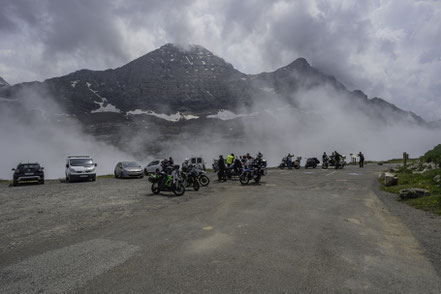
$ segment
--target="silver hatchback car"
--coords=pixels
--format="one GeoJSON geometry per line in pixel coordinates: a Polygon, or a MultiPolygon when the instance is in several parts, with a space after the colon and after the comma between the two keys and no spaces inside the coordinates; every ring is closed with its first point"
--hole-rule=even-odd
{"type": "Polygon", "coordinates": [[[144,175],[142,166],[138,163],[133,161],[121,161],[123,162],[118,162],[116,166],[115,167],[114,172],[115,178],[135,178],[133,177],[139,178],[143,178],[144,175]]]}

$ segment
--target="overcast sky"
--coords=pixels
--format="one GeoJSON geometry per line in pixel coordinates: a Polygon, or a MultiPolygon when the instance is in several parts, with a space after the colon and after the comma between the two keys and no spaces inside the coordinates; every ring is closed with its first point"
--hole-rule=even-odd
{"type": "Polygon", "coordinates": [[[0,0],[0,75],[11,84],[27,81],[44,79],[69,73],[82,68],[103,69],[118,67],[167,43],[192,44],[201,45],[223,58],[244,73],[255,73],[274,70],[288,64],[298,57],[305,57],[310,64],[328,74],[333,75],[350,89],[362,89],[370,98],[379,96],[407,110],[411,110],[429,120],[441,118],[441,0],[376,0],[364,1],[342,0],[298,0],[294,1],[258,0],[108,0],[0,0]]]}

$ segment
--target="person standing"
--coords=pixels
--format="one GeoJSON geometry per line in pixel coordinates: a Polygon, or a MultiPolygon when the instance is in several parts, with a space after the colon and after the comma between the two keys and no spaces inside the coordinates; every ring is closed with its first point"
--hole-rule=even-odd
{"type": "Polygon", "coordinates": [[[286,158],[287,158],[287,165],[288,169],[290,169],[291,171],[292,167],[292,159],[294,155],[291,155],[289,152],[286,158]]]}
{"type": "Polygon", "coordinates": [[[234,159],[234,155],[232,152],[231,154],[227,156],[226,163],[228,168],[230,168],[233,163],[234,159]]]}
{"type": "Polygon", "coordinates": [[[335,169],[338,169],[340,164],[340,154],[336,151],[334,152],[335,156],[335,169]]]}
{"type": "Polygon", "coordinates": [[[364,167],[364,163],[365,157],[364,159],[364,154],[360,151],[358,155],[359,157],[359,166],[360,168],[364,167]]]}
{"type": "Polygon", "coordinates": [[[218,166],[219,170],[218,171],[218,178],[219,182],[222,181],[226,181],[225,171],[226,167],[224,159],[222,155],[219,155],[218,166]]]}

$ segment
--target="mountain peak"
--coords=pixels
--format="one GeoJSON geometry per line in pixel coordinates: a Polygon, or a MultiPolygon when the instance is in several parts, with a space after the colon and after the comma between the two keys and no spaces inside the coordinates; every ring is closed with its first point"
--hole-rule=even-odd
{"type": "Polygon", "coordinates": [[[290,64],[289,63],[288,67],[293,67],[297,69],[305,69],[310,68],[310,65],[305,58],[298,58],[290,64]]]}
{"type": "Polygon", "coordinates": [[[192,53],[200,53],[200,52],[204,53],[208,53],[212,55],[213,55],[209,50],[204,47],[200,45],[188,44],[181,44],[167,43],[156,50],[162,51],[171,52],[192,53]]]}
{"type": "Polygon", "coordinates": [[[8,84],[1,76],[0,79],[0,88],[4,87],[9,86],[9,82],[8,84]]]}

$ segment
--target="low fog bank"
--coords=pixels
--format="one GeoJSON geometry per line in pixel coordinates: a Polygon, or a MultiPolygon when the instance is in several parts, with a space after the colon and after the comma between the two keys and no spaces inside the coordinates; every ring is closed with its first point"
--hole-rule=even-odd
{"type": "Polygon", "coordinates": [[[11,168],[15,168],[19,162],[37,162],[45,167],[45,177],[50,178],[60,178],[65,176],[65,167],[67,155],[91,155],[98,164],[97,174],[107,174],[112,173],[116,162],[120,160],[131,160],[132,156],[123,152],[112,146],[96,140],[91,136],[85,134],[76,120],[66,118],[63,111],[47,93],[38,93],[34,91],[24,90],[18,95],[19,102],[0,102],[0,168],[0,179],[8,179],[12,178],[11,168]]]}
{"type": "Polygon", "coordinates": [[[241,110],[250,113],[257,112],[262,113],[257,118],[244,120],[243,126],[246,131],[249,146],[255,146],[264,153],[272,166],[280,163],[281,158],[289,152],[304,159],[311,157],[318,157],[320,161],[324,151],[329,154],[335,150],[349,158],[350,153],[356,154],[361,151],[365,154],[366,160],[384,160],[402,157],[403,152],[409,153],[411,157],[419,157],[441,141],[441,129],[435,130],[396,120],[392,116],[387,121],[383,121],[373,111],[352,100],[347,100],[331,87],[326,85],[308,90],[300,90],[292,95],[288,105],[286,100],[276,96],[261,100],[250,108],[241,110]]]}
{"type": "Polygon", "coordinates": [[[223,122],[215,120],[195,121],[194,125],[179,128],[169,123],[163,132],[153,124],[141,125],[141,129],[135,129],[130,126],[123,131],[115,129],[115,136],[120,138],[118,146],[103,142],[84,132],[84,127],[74,118],[69,118],[47,93],[24,91],[18,95],[20,103],[0,101],[0,179],[8,179],[12,177],[12,169],[20,162],[39,162],[45,169],[47,178],[64,178],[65,162],[68,155],[91,155],[98,164],[97,174],[112,174],[117,161],[137,159],[143,166],[154,158],[163,158],[172,156],[178,164],[190,156],[203,156],[209,168],[213,159],[231,153],[238,155],[263,153],[271,166],[277,166],[283,157],[290,153],[303,158],[302,165],[307,157],[320,157],[325,150],[328,154],[335,150],[349,158],[350,153],[356,154],[361,151],[365,154],[367,160],[384,160],[401,157],[403,152],[409,153],[411,157],[418,157],[434,146],[440,143],[441,130],[434,130],[393,120],[386,122],[372,116],[372,112],[353,105],[338,95],[331,87],[324,86],[308,90],[297,91],[288,100],[275,95],[256,100],[252,107],[244,108],[236,111],[250,116],[223,122]]]}

